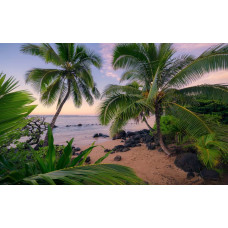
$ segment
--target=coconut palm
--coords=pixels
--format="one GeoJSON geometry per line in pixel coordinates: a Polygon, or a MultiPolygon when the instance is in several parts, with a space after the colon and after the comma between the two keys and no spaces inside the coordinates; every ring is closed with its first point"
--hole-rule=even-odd
{"type": "Polygon", "coordinates": [[[153,107],[149,106],[146,101],[146,93],[142,90],[142,86],[138,83],[134,81],[125,85],[108,85],[105,89],[101,97],[106,99],[102,102],[100,108],[99,112],[100,112],[99,118],[101,123],[105,125],[109,124],[113,120],[111,125],[110,130],[111,135],[113,135],[124,126],[128,122],[129,118],[134,119],[137,123],[140,119],[147,124],[148,128],[152,130],[151,126],[147,123],[147,117],[154,113],[153,107]]]}
{"type": "Polygon", "coordinates": [[[34,99],[31,95],[31,94],[26,91],[14,91],[17,87],[18,86],[18,82],[12,77],[11,77],[6,80],[6,75],[2,73],[0,73],[0,144],[5,140],[3,139],[7,138],[7,134],[13,130],[24,127],[27,123],[26,117],[33,111],[36,106],[37,105],[31,105],[31,104],[34,100],[34,99]]]}
{"type": "MultiPolygon", "coordinates": [[[[197,115],[186,108],[185,105],[194,102],[194,96],[200,95],[204,95],[209,98],[214,99],[219,99],[227,103],[228,101],[228,89],[226,85],[210,85],[206,84],[197,86],[186,87],[190,85],[189,84],[202,77],[207,73],[218,70],[223,70],[228,68],[228,45],[221,44],[210,48],[204,52],[197,58],[189,55],[177,56],[174,48],[172,44],[167,44],[163,43],[158,45],[154,44],[118,44],[114,49],[112,62],[114,69],[125,69],[120,81],[137,81],[142,85],[143,99],[136,100],[150,107],[150,115],[154,112],[156,119],[157,131],[157,135],[160,145],[166,154],[170,155],[169,151],[164,144],[160,128],[160,121],[162,114],[169,113],[177,117],[182,123],[182,128],[194,137],[198,137],[203,135],[212,133],[210,127],[197,115]]],[[[122,92],[115,89],[112,91],[112,86],[107,88],[109,95],[107,95],[100,108],[100,119],[102,124],[108,124],[112,121],[112,126],[117,126],[112,131],[112,135],[119,130],[131,119],[138,115],[137,107],[131,109],[134,105],[133,97],[128,99],[122,99],[120,103],[117,98],[117,94],[121,97],[122,92]]]]}
{"type": "MultiPolygon", "coordinates": [[[[26,77],[26,82],[31,83],[40,94],[42,103],[48,106],[53,105],[57,100],[57,110],[51,122],[51,128],[54,127],[56,120],[62,109],[66,101],[72,96],[75,107],[81,107],[83,96],[88,104],[92,105],[94,101],[94,97],[98,99],[100,95],[92,76],[91,66],[95,66],[97,68],[101,68],[101,59],[99,56],[82,45],[76,45],[72,43],[59,43],[55,44],[55,49],[49,44],[46,43],[38,45],[30,44],[22,45],[21,52],[33,55],[38,56],[47,63],[50,63],[56,67],[49,69],[35,68],[27,72],[26,77]]],[[[47,134],[46,136],[44,145],[47,145],[47,134]]]]}

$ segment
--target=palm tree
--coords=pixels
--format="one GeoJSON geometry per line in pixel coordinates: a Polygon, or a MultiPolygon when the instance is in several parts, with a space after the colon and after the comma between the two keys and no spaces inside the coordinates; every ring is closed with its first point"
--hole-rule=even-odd
{"type": "MultiPolygon", "coordinates": [[[[76,45],[72,43],[57,43],[55,46],[57,51],[54,50],[50,44],[45,43],[38,45],[30,44],[22,45],[21,52],[41,57],[46,63],[51,63],[56,67],[52,69],[35,68],[27,72],[26,77],[26,82],[31,83],[41,96],[41,102],[48,106],[53,105],[57,100],[57,110],[50,124],[51,128],[54,127],[56,120],[62,109],[65,103],[71,95],[73,97],[74,105],[79,108],[82,104],[83,96],[88,104],[92,105],[94,101],[94,97],[98,99],[100,95],[92,76],[91,70],[91,66],[95,66],[97,68],[101,68],[101,59],[99,56],[82,45],[76,45]]],[[[43,144],[47,146],[47,133],[43,144]]]]}
{"type": "MultiPolygon", "coordinates": [[[[155,114],[157,129],[157,135],[160,145],[165,153],[169,155],[171,154],[164,144],[160,128],[160,122],[161,116],[165,113],[170,113],[181,120],[183,129],[193,136],[198,137],[203,135],[212,133],[210,127],[197,115],[186,108],[185,105],[194,102],[194,97],[198,95],[204,95],[209,98],[216,99],[220,99],[227,103],[228,101],[228,89],[226,85],[210,85],[206,84],[197,86],[187,87],[191,83],[200,78],[206,73],[218,70],[223,70],[228,68],[228,45],[221,44],[210,48],[204,52],[197,58],[189,55],[175,56],[176,52],[172,44],[167,44],[163,43],[158,45],[150,43],[150,44],[117,44],[113,53],[113,65],[114,69],[125,69],[120,81],[137,81],[143,86],[142,89],[144,99],[140,99],[135,103],[142,102],[151,108],[150,114],[155,114]]],[[[103,102],[100,108],[100,120],[102,124],[107,124],[113,121],[112,125],[116,126],[112,134],[120,129],[131,119],[135,117],[135,115],[139,114],[137,108],[131,109],[134,98],[129,98],[132,102],[126,99],[120,102],[116,99],[117,93],[120,97],[123,92],[107,89],[109,94],[103,102]]]]}
{"type": "Polygon", "coordinates": [[[18,82],[12,77],[11,77],[6,80],[6,75],[2,73],[0,73],[0,144],[3,142],[9,132],[18,128],[23,127],[27,124],[27,120],[24,118],[26,117],[33,111],[36,106],[37,105],[31,105],[31,103],[35,100],[31,95],[31,94],[26,91],[12,91],[17,88],[18,84],[18,82]]]}
{"type": "Polygon", "coordinates": [[[118,132],[121,128],[123,126],[127,123],[129,119],[134,119],[137,123],[140,119],[145,122],[150,130],[152,130],[151,126],[148,123],[146,118],[155,112],[154,111],[153,108],[147,104],[146,99],[146,93],[142,90],[142,86],[135,81],[131,82],[126,85],[108,85],[105,89],[101,97],[106,99],[100,104],[99,110],[99,118],[101,123],[105,125],[109,124],[113,119],[110,129],[111,136],[118,132]]]}

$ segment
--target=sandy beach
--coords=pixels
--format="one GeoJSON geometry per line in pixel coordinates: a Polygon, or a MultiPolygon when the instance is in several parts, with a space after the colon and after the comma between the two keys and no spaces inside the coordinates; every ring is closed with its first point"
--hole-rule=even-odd
{"type": "MultiPolygon", "coordinates": [[[[148,150],[145,144],[143,144],[139,147],[135,147],[130,150],[126,152],[115,152],[114,154],[110,154],[102,163],[109,163],[118,164],[126,166],[131,167],[140,178],[152,185],[174,185],[197,184],[202,184],[203,180],[199,177],[195,177],[189,181],[186,177],[187,173],[176,167],[174,164],[175,157],[168,157],[164,152],[160,152],[156,149],[157,150],[148,150]],[[121,161],[115,161],[114,159],[117,155],[121,155],[121,161]]],[[[91,163],[94,163],[96,160],[105,155],[104,149],[101,147],[97,147],[93,149],[90,155],[91,163]]],[[[115,146],[125,144],[120,140],[111,140],[106,142],[98,144],[107,149],[111,149],[115,146]]],[[[80,148],[83,150],[90,146],[84,146],[80,148]]]]}

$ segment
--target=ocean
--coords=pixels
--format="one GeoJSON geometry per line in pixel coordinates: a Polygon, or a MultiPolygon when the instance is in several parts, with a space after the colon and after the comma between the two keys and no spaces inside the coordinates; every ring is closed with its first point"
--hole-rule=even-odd
{"type": "MultiPolygon", "coordinates": [[[[74,138],[73,146],[80,146],[89,145],[95,141],[96,145],[102,142],[107,141],[111,139],[110,137],[106,138],[98,137],[100,138],[93,138],[93,134],[100,133],[109,135],[109,126],[103,126],[98,124],[100,124],[97,116],[87,116],[65,115],[60,115],[57,119],[56,124],[54,124],[58,127],[53,129],[54,141],[55,144],[66,145],[66,141],[70,141],[71,138],[74,138]],[[68,125],[77,125],[82,123],[82,126],[75,126],[65,127],[68,125]]],[[[123,129],[126,131],[135,131],[144,129],[148,129],[145,123],[139,123],[137,125],[134,121],[130,121],[123,129]]],[[[50,123],[53,117],[53,116],[49,115],[44,117],[46,122],[50,123]]],[[[147,120],[152,127],[154,124],[154,116],[147,120]]]]}

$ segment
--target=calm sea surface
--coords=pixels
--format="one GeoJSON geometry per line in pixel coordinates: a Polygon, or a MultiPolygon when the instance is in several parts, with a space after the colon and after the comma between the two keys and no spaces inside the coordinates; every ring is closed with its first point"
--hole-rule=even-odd
{"type": "MultiPolygon", "coordinates": [[[[96,133],[101,133],[109,135],[109,126],[103,126],[99,125],[99,121],[97,116],[84,116],[66,115],[62,115],[57,118],[56,124],[57,128],[54,128],[53,131],[55,144],[64,144],[72,138],[74,138],[74,146],[79,146],[88,145],[95,141],[96,141],[96,144],[106,141],[110,140],[110,138],[100,138],[94,139],[93,136],[96,133]],[[82,126],[76,126],[66,127],[66,125],[77,125],[82,123],[82,126]]],[[[144,129],[148,129],[145,123],[141,123],[137,124],[133,121],[130,121],[124,128],[125,131],[135,131],[144,129]]],[[[53,116],[44,116],[46,121],[50,123],[53,116]]],[[[154,119],[152,116],[148,121],[152,127],[154,123],[154,119]]]]}

